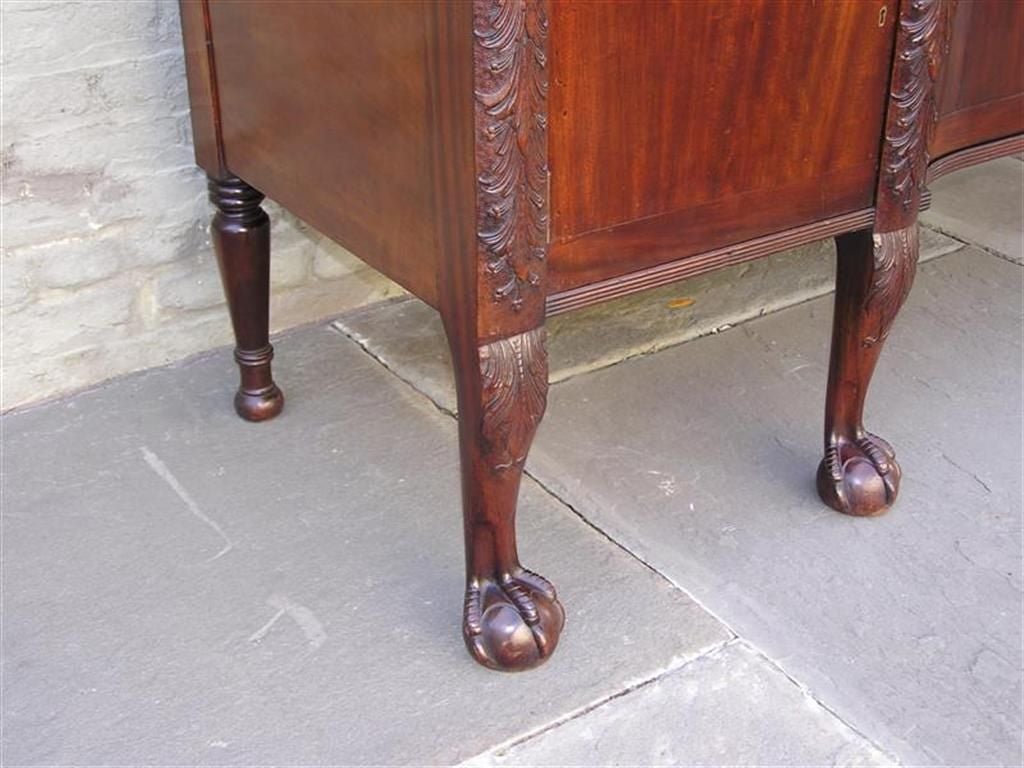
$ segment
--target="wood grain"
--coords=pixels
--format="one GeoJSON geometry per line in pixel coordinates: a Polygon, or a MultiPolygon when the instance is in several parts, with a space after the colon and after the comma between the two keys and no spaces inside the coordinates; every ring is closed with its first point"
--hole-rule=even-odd
{"type": "MultiPolygon", "coordinates": [[[[892,3],[830,2],[814,3],[743,0],[700,3],[623,1],[612,3],[555,3],[552,10],[551,162],[553,242],[560,245],[592,232],[674,212],[701,209],[709,212],[686,224],[695,252],[804,223],[811,217],[825,218],[872,205],[895,13],[879,27],[879,8],[892,3]],[[746,212],[763,218],[762,229],[722,240],[726,222],[737,223],[735,199],[747,199],[746,212]]],[[[551,270],[585,280],[609,278],[615,267],[603,254],[600,265],[592,266],[582,248],[553,252],[551,270]]],[[[636,265],[631,252],[617,267],[620,272],[636,265]]],[[[579,282],[560,278],[558,291],[579,282]]]]}
{"type": "Polygon", "coordinates": [[[929,147],[932,157],[938,157],[960,149],[1024,131],[1024,3],[1013,0],[960,0],[954,9],[949,56],[940,77],[938,125],[929,147]]]}
{"type": "Polygon", "coordinates": [[[269,341],[270,257],[270,219],[260,205],[265,198],[259,191],[237,178],[210,178],[209,182],[209,198],[215,209],[211,233],[236,342],[234,356],[240,372],[240,384],[234,400],[236,412],[247,421],[264,421],[280,414],[284,404],[283,394],[272,379],[273,348],[269,341]]]}
{"type": "Polygon", "coordinates": [[[194,151],[197,163],[213,178],[224,178],[229,175],[225,163],[220,125],[220,114],[213,46],[209,25],[208,0],[179,0],[190,106],[194,151]]]}
{"type": "Polygon", "coordinates": [[[297,215],[432,305],[437,305],[435,235],[430,209],[432,192],[428,124],[427,43],[423,4],[398,0],[385,3],[322,3],[279,0],[272,3],[215,2],[210,5],[226,162],[232,172],[262,190],[297,215]]]}

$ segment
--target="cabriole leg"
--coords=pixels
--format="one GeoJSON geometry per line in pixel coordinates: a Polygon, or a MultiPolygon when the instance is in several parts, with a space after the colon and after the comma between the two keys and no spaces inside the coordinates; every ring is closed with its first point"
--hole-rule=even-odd
{"type": "Polygon", "coordinates": [[[236,341],[235,358],[240,370],[240,386],[233,401],[239,415],[250,421],[262,421],[276,416],[282,409],[284,402],[283,394],[273,381],[271,370],[273,349],[269,342],[270,242],[270,225],[268,217],[260,205],[264,198],[260,192],[236,177],[209,180],[209,196],[216,209],[211,230],[236,341]]]}
{"type": "Polygon", "coordinates": [[[937,118],[937,80],[947,50],[954,2],[900,2],[894,54],[875,199],[874,228],[837,237],[838,263],[833,335],[825,421],[825,455],[817,474],[817,488],[824,502],[844,513],[863,516],[881,514],[895,501],[902,473],[890,444],[863,429],[864,400],[883,344],[912,284],[919,252],[917,219],[929,161],[928,150],[937,118]]]}
{"type": "Polygon", "coordinates": [[[515,526],[516,507],[523,466],[536,429],[546,406],[548,368],[543,327],[462,351],[453,348],[458,394],[467,580],[464,608],[463,634],[468,650],[481,665],[505,671],[521,671],[537,665],[553,654],[564,622],[564,612],[549,581],[521,566],[517,550],[515,526]]]}
{"type": "Polygon", "coordinates": [[[869,230],[851,233],[837,238],[838,264],[832,345],[825,420],[825,455],[817,472],[817,485],[820,496],[829,506],[847,514],[864,516],[881,514],[896,500],[901,474],[893,449],[887,442],[865,430],[863,424],[864,401],[880,352],[894,320],[909,292],[915,272],[918,255],[918,229],[915,223],[899,230],[874,234],[869,230]]]}

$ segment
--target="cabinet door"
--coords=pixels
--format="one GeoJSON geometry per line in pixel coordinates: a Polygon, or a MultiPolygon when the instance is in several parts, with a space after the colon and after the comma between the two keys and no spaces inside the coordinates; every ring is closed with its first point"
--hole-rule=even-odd
{"type": "Polygon", "coordinates": [[[896,0],[870,1],[703,0],[699,2],[554,0],[550,6],[550,138],[553,289],[564,289],[840,214],[872,207],[896,19],[896,0]]]}
{"type": "Polygon", "coordinates": [[[947,55],[940,71],[938,101],[939,123],[928,148],[933,158],[973,145],[1024,132],[1024,3],[1019,0],[974,0],[950,5],[953,14],[947,55]]]}

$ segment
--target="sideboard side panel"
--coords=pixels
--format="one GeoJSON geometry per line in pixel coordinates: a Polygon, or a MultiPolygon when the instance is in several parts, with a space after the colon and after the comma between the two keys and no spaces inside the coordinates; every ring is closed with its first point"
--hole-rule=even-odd
{"type": "Polygon", "coordinates": [[[938,98],[938,125],[929,144],[930,156],[939,157],[967,147],[1024,132],[1024,3],[1014,0],[962,0],[954,4],[947,62],[940,74],[938,98]]]}
{"type": "Polygon", "coordinates": [[[430,141],[431,136],[427,56],[431,42],[424,3],[397,0],[386,3],[323,3],[276,0],[272,3],[211,1],[209,7],[226,167],[304,220],[432,305],[437,305],[436,266],[437,262],[430,141]]]}
{"type": "Polygon", "coordinates": [[[220,130],[220,121],[212,46],[209,39],[208,0],[180,0],[180,12],[190,104],[194,151],[197,164],[213,177],[220,178],[226,175],[220,130]]]}

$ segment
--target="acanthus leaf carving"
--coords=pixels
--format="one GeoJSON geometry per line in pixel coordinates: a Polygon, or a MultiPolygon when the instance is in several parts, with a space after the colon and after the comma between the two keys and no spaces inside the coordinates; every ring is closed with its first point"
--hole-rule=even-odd
{"type": "Polygon", "coordinates": [[[865,309],[875,317],[869,326],[875,329],[863,339],[862,346],[868,348],[885,340],[899,310],[909,294],[916,271],[918,252],[918,225],[914,223],[906,227],[888,233],[874,233],[873,238],[873,249],[874,271],[872,284],[865,309]]]}
{"type": "Polygon", "coordinates": [[[545,329],[541,327],[518,335],[494,341],[479,348],[482,386],[482,436],[488,463],[494,470],[499,471],[522,465],[525,461],[533,436],[546,408],[548,384],[548,368],[545,329]]]}
{"type": "Polygon", "coordinates": [[[904,210],[909,210],[925,185],[928,160],[928,147],[938,120],[936,88],[940,67],[948,51],[955,0],[909,0],[900,16],[895,64],[889,109],[891,113],[886,129],[883,168],[888,188],[904,210]]]}
{"type": "Polygon", "coordinates": [[[515,311],[522,309],[528,288],[538,288],[543,280],[548,234],[547,96],[548,90],[546,44],[549,26],[543,0],[475,0],[475,44],[478,193],[477,237],[484,251],[485,268],[493,285],[492,301],[499,303],[508,300],[515,311]]]}

